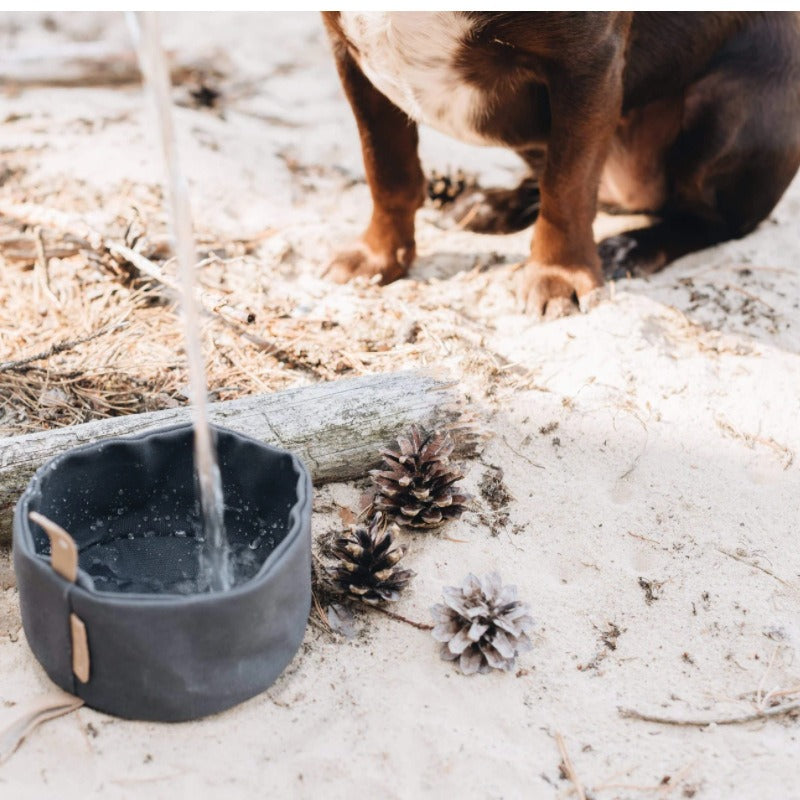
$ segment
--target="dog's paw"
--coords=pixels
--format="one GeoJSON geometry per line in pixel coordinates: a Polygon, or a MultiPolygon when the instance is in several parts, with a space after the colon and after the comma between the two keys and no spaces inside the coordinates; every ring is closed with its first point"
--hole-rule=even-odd
{"type": "Polygon", "coordinates": [[[527,179],[514,189],[484,189],[476,187],[468,189],[444,212],[444,217],[456,227],[482,234],[504,234],[516,232],[530,227],[536,220],[539,212],[540,198],[538,183],[533,179],[527,179]]]}
{"type": "Polygon", "coordinates": [[[386,284],[398,279],[406,274],[414,258],[414,247],[401,247],[385,253],[376,252],[364,242],[359,242],[353,248],[336,254],[323,271],[323,276],[337,283],[345,283],[357,277],[364,277],[382,284],[386,284]]]}
{"type": "Polygon", "coordinates": [[[603,239],[598,246],[598,253],[602,262],[603,274],[606,280],[614,281],[629,278],[642,277],[656,273],[663,268],[666,262],[666,258],[662,251],[647,246],[646,242],[635,235],[624,233],[603,239]]]}
{"type": "Polygon", "coordinates": [[[584,267],[563,267],[552,265],[544,265],[531,260],[525,266],[521,290],[521,298],[527,312],[545,320],[550,320],[576,313],[582,298],[587,298],[602,285],[602,280],[592,269],[584,267]]]}

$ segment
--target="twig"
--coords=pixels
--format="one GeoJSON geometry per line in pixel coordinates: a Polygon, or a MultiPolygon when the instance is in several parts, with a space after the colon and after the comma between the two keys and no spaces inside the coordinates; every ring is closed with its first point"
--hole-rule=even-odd
{"type": "Polygon", "coordinates": [[[800,685],[798,685],[787,689],[777,690],[773,690],[767,693],[759,703],[763,707],[767,702],[779,697],[796,694],[800,692],[800,685]]]}
{"type": "Polygon", "coordinates": [[[769,718],[782,716],[796,712],[800,712],[800,702],[794,703],[757,711],[739,716],[700,719],[668,717],[640,712],[634,709],[622,708],[618,709],[620,716],[659,724],[694,727],[706,727],[710,725],[723,725],[742,724],[769,718]]]}
{"type": "Polygon", "coordinates": [[[114,778],[109,781],[112,783],[121,786],[127,786],[165,781],[173,781],[177,778],[182,777],[187,773],[184,772],[174,772],[162,775],[139,777],[114,778]]]}
{"type": "Polygon", "coordinates": [[[326,616],[317,596],[316,592],[312,591],[312,599],[316,612],[323,627],[329,632],[334,632],[327,620],[326,616]]]}
{"type": "Polygon", "coordinates": [[[628,529],[627,534],[630,536],[637,539],[651,543],[660,547],[662,543],[654,539],[633,532],[628,529]]]}
{"type": "MultiPolygon", "coordinates": [[[[13,261],[34,262],[36,257],[36,247],[34,242],[30,237],[20,236],[15,240],[21,244],[21,248],[14,249],[13,243],[0,241],[0,252],[6,261],[13,261]]],[[[48,245],[46,251],[48,258],[67,258],[76,255],[80,249],[77,245],[71,245],[65,242],[54,245],[48,245]]]]}
{"type": "Polygon", "coordinates": [[[35,267],[35,272],[37,276],[39,286],[52,304],[58,306],[62,304],[59,299],[53,292],[50,284],[49,265],[49,258],[46,253],[41,226],[37,226],[34,233],[34,240],[36,256],[35,267]]]}
{"type": "MultiPolygon", "coordinates": [[[[140,253],[121,243],[108,240],[84,222],[62,212],[31,203],[16,203],[0,199],[0,215],[28,225],[47,227],[57,230],[83,241],[96,253],[123,258],[141,273],[160,283],[178,297],[181,289],[158,265],[140,253]]],[[[232,317],[248,319],[248,315],[232,307],[223,298],[209,298],[201,295],[200,302],[206,315],[218,320],[277,360],[294,368],[306,370],[318,376],[318,371],[281,346],[248,331],[232,317]]]]}
{"type": "Polygon", "coordinates": [[[469,543],[469,540],[460,539],[458,538],[452,537],[446,534],[440,534],[440,538],[450,542],[459,543],[469,543]]]}
{"type": "Polygon", "coordinates": [[[756,703],[759,708],[764,708],[764,697],[762,691],[765,683],[773,667],[780,650],[780,646],[776,646],[771,657],[766,670],[763,674],[756,689],[756,703]]]}
{"type": "Polygon", "coordinates": [[[731,558],[763,572],[776,580],[788,588],[794,588],[791,584],[778,576],[766,568],[754,562],[748,560],[740,556],[721,547],[717,547],[718,552],[731,558]]]}
{"type": "Polygon", "coordinates": [[[456,230],[464,230],[470,224],[480,211],[480,202],[476,202],[456,223],[456,230]]]}
{"type": "Polygon", "coordinates": [[[592,794],[618,789],[641,792],[652,792],[664,797],[672,793],[680,784],[692,769],[697,761],[693,760],[677,773],[677,774],[663,778],[658,784],[652,785],[643,785],[616,783],[611,782],[592,787],[592,794]]]}
{"type": "Polygon", "coordinates": [[[372,610],[375,610],[397,621],[399,621],[421,630],[433,630],[434,626],[429,624],[415,621],[381,606],[368,604],[362,602],[362,605],[372,610]]]}
{"type": "MultiPolygon", "coordinates": [[[[0,199],[0,215],[37,228],[36,240],[38,257],[42,259],[43,247],[41,240],[41,227],[47,227],[82,240],[95,252],[119,257],[128,262],[140,272],[158,282],[179,296],[181,292],[178,282],[166,275],[162,268],[145,256],[122,243],[106,239],[103,235],[82,221],[62,212],[31,203],[15,203],[0,199]]],[[[214,302],[209,302],[207,298],[202,298],[203,305],[211,315],[220,316],[217,311],[224,309],[229,313],[247,319],[247,315],[231,308],[223,298],[214,298],[214,302]]]]}
{"type": "Polygon", "coordinates": [[[110,241],[103,243],[102,249],[106,250],[113,255],[118,255],[134,266],[139,272],[152,278],[171,290],[178,296],[181,291],[179,283],[167,276],[161,268],[152,261],[132,248],[120,243],[110,241]]]}
{"type": "Polygon", "coordinates": [[[771,437],[765,437],[758,435],[739,431],[732,424],[722,417],[719,416],[715,418],[715,422],[722,432],[732,437],[743,441],[750,449],[754,449],[757,443],[770,448],[774,451],[782,462],[784,471],[789,469],[794,461],[794,451],[776,441],[771,437]]]}
{"type": "Polygon", "coordinates": [[[752,300],[761,304],[774,313],[777,312],[775,308],[760,297],[739,286],[732,284],[726,284],[724,287],[738,292],[752,300]]]}
{"type": "Polygon", "coordinates": [[[501,435],[502,439],[508,448],[515,454],[524,460],[530,465],[536,468],[541,469],[546,469],[543,465],[537,463],[519,451],[514,448],[509,442],[505,435],[501,435]]]}
{"type": "Polygon", "coordinates": [[[586,793],[582,783],[578,777],[570,758],[562,735],[556,731],[555,736],[556,743],[562,760],[563,770],[566,776],[574,785],[579,800],[586,800],[586,793]]]}
{"type": "Polygon", "coordinates": [[[71,349],[75,347],[104,335],[115,331],[127,326],[128,322],[122,322],[115,325],[104,328],[77,339],[64,341],[56,343],[46,350],[39,353],[22,359],[3,362],[0,362],[0,372],[19,369],[33,362],[47,359],[52,356],[71,349]]]}
{"type": "Polygon", "coordinates": [[[654,785],[645,785],[618,783],[609,783],[592,787],[592,793],[596,793],[622,789],[627,791],[646,792],[656,793],[665,796],[673,791],[677,787],[677,783],[670,781],[667,783],[661,783],[654,785]]]}
{"type": "Polygon", "coordinates": [[[101,251],[105,249],[103,237],[82,221],[62,212],[31,203],[17,203],[7,200],[0,200],[0,215],[17,221],[30,226],[40,226],[57,230],[88,243],[92,249],[101,251]]]}

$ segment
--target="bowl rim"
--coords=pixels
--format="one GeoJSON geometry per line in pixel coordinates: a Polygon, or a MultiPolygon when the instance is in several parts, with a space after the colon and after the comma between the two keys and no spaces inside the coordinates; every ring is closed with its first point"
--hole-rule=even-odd
{"type": "MultiPolygon", "coordinates": [[[[40,491],[43,475],[69,456],[94,449],[101,445],[134,443],[167,434],[193,430],[193,423],[187,422],[148,430],[132,435],[101,439],[73,447],[49,459],[37,469],[16,504],[14,517],[13,546],[26,558],[47,567],[53,579],[69,583],[72,591],[85,595],[87,599],[120,606],[130,606],[132,602],[164,607],[216,604],[226,599],[244,597],[260,589],[269,579],[274,570],[279,569],[284,556],[302,535],[305,527],[304,522],[311,503],[311,479],[305,464],[296,454],[217,424],[210,424],[214,431],[256,444],[273,452],[290,457],[297,476],[296,492],[297,498],[289,513],[289,523],[286,535],[267,557],[254,576],[226,591],[188,594],[166,593],[128,593],[89,589],[77,580],[71,583],[51,569],[49,557],[36,552],[28,513],[29,504],[34,492],[40,491]]],[[[78,575],[86,574],[79,566],[78,575]]]]}

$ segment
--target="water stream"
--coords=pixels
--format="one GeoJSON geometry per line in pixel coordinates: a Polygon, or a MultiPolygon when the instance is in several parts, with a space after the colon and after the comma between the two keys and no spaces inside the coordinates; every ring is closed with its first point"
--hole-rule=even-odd
{"type": "Polygon", "coordinates": [[[189,370],[191,403],[194,429],[194,457],[203,528],[198,590],[223,591],[230,588],[232,581],[229,547],[224,527],[224,501],[213,433],[208,421],[207,382],[199,331],[200,316],[195,295],[195,269],[196,253],[186,179],[180,167],[173,121],[170,78],[162,46],[157,12],[137,12],[128,17],[136,40],[142,72],[153,103],[165,164],[169,211],[182,292],[181,302],[185,344],[189,370]]]}

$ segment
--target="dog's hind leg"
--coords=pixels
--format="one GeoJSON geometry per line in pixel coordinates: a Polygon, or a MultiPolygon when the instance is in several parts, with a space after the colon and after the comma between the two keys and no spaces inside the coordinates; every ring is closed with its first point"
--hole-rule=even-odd
{"type": "Polygon", "coordinates": [[[796,15],[774,14],[765,16],[745,29],[718,53],[705,75],[686,90],[680,132],[666,156],[665,169],[669,193],[659,214],[663,220],[651,228],[639,229],[604,240],[598,245],[607,278],[654,273],[682,255],[750,233],[774,208],[800,166],[800,24],[796,15]]]}
{"type": "Polygon", "coordinates": [[[541,200],[539,177],[545,162],[545,150],[541,148],[529,148],[517,152],[529,169],[529,173],[514,188],[491,188],[477,187],[469,188],[454,201],[442,214],[460,228],[482,234],[509,234],[524,230],[533,225],[538,217],[541,200]]]}
{"type": "Polygon", "coordinates": [[[472,188],[460,195],[450,207],[443,211],[444,216],[451,220],[456,227],[482,234],[506,234],[521,231],[531,226],[537,220],[540,203],[540,194],[538,180],[535,176],[527,176],[515,187],[510,189],[502,188],[472,188]]]}
{"type": "Polygon", "coordinates": [[[709,247],[731,238],[730,232],[722,226],[710,224],[706,221],[692,216],[671,215],[651,226],[633,230],[604,239],[597,245],[602,264],[605,280],[616,280],[633,277],[643,277],[657,272],[671,262],[689,253],[709,247]]]}

